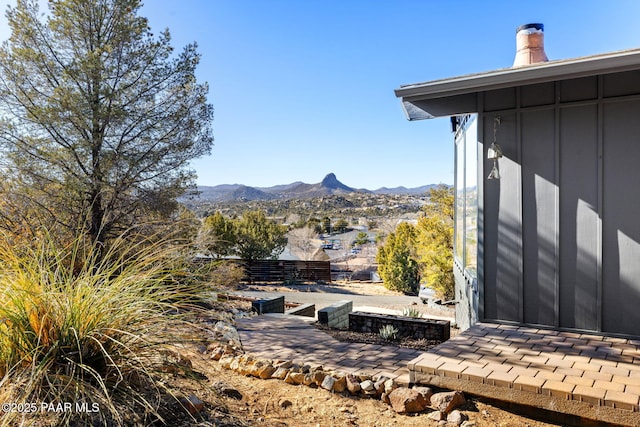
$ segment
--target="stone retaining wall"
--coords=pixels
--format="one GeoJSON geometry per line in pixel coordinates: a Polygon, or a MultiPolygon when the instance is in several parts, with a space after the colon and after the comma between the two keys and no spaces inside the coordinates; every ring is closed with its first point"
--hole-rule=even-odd
{"type": "Polygon", "coordinates": [[[343,300],[332,305],[318,310],[318,320],[321,324],[325,324],[331,328],[342,329],[347,329],[349,326],[349,313],[351,313],[353,308],[352,301],[347,300],[343,300]]]}
{"type": "Polygon", "coordinates": [[[286,311],[286,314],[296,315],[300,316],[309,317],[315,317],[315,304],[301,304],[286,311]]]}
{"type": "Polygon", "coordinates": [[[391,325],[398,330],[398,337],[410,337],[416,339],[424,339],[441,341],[447,341],[450,337],[450,322],[446,320],[437,320],[390,315],[359,312],[353,312],[348,315],[349,319],[349,330],[360,332],[375,333],[379,333],[380,329],[386,325],[391,325]]]}
{"type": "Polygon", "coordinates": [[[257,300],[252,303],[252,308],[257,314],[276,313],[284,313],[285,309],[285,296],[275,297],[276,298],[257,300]]]}

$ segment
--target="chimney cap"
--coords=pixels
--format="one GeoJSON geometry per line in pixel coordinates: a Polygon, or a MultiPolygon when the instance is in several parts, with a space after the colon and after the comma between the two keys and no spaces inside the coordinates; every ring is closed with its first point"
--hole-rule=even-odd
{"type": "Polygon", "coordinates": [[[544,31],[544,25],[541,23],[531,23],[529,24],[525,24],[520,26],[516,29],[516,33],[520,32],[521,30],[532,29],[538,30],[540,31],[544,31]]]}

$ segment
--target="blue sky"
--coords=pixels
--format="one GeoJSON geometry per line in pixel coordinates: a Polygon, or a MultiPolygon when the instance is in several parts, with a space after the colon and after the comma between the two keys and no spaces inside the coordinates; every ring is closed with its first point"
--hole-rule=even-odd
{"type": "MultiPolygon", "coordinates": [[[[501,1],[333,0],[147,0],[140,12],[148,18],[153,31],[169,28],[177,50],[195,40],[202,55],[197,78],[210,84],[209,98],[216,112],[213,124],[215,143],[211,156],[194,161],[201,186],[238,183],[255,186],[269,186],[300,181],[316,183],[331,171],[346,185],[369,189],[453,182],[453,146],[448,119],[407,122],[393,90],[403,85],[511,66],[515,52],[515,29],[523,23],[544,22],[546,52],[550,59],[563,59],[640,47],[640,3],[636,0],[560,0],[528,2],[501,1]]],[[[0,5],[4,11],[8,0],[1,0],[0,5]]],[[[0,29],[0,36],[6,38],[6,28],[0,29]]]]}

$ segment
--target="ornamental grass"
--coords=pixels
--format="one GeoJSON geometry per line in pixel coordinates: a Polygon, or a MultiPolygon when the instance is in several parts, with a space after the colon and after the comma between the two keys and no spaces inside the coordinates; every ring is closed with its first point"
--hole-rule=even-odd
{"type": "Polygon", "coordinates": [[[183,321],[184,305],[196,302],[202,298],[203,287],[191,277],[181,249],[165,242],[129,244],[119,239],[107,249],[98,251],[79,240],[61,249],[47,239],[36,248],[16,250],[6,239],[0,239],[0,402],[4,403],[0,425],[114,425],[130,424],[126,417],[134,416],[145,425],[163,421],[160,408],[170,391],[166,390],[158,374],[163,361],[163,350],[178,341],[183,321]]]}

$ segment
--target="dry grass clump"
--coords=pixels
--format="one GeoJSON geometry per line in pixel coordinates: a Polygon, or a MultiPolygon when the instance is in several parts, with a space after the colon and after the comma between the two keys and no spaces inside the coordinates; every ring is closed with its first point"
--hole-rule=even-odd
{"type": "Polygon", "coordinates": [[[175,325],[182,322],[178,304],[199,301],[203,288],[189,277],[179,248],[161,243],[141,244],[129,246],[123,241],[116,242],[106,253],[85,247],[79,240],[67,247],[59,248],[46,241],[37,248],[24,250],[19,254],[3,238],[0,242],[0,402],[10,402],[14,407],[3,406],[0,422],[1,426],[26,424],[47,419],[47,424],[72,425],[123,425],[130,414],[147,425],[153,420],[160,420],[160,401],[167,393],[157,373],[163,362],[162,349],[177,341],[175,325]]]}

